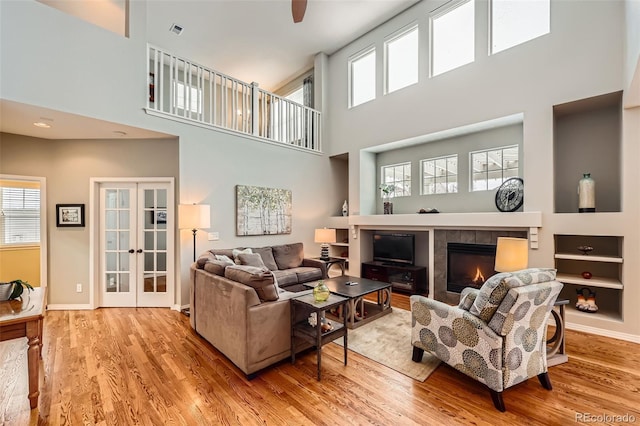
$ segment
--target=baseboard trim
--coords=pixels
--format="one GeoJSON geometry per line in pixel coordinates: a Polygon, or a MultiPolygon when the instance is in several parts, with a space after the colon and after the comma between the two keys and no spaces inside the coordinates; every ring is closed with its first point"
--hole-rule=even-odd
{"type": "Polygon", "coordinates": [[[90,304],[48,304],[47,306],[47,310],[93,310],[93,309],[90,304]]]}
{"type": "Polygon", "coordinates": [[[621,340],[628,341],[634,343],[640,343],[640,336],[627,333],[622,333],[584,325],[571,323],[567,323],[566,326],[567,329],[588,333],[621,340]]]}

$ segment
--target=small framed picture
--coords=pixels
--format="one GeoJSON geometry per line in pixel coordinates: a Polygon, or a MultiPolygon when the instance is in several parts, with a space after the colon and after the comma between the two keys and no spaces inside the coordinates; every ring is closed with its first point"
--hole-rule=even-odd
{"type": "Polygon", "coordinates": [[[85,227],[84,210],[84,204],[56,204],[56,221],[57,227],[85,227]]]}
{"type": "Polygon", "coordinates": [[[158,224],[166,224],[167,218],[167,212],[166,210],[163,210],[159,211],[155,211],[155,222],[158,224]]]}

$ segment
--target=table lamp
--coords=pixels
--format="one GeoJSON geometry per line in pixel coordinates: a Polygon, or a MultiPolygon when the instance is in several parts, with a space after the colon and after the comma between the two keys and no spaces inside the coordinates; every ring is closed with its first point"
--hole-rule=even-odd
{"type": "Polygon", "coordinates": [[[498,272],[513,272],[519,270],[528,268],[528,240],[521,238],[498,237],[497,242],[495,263],[494,270],[498,272]]]}
{"type": "Polygon", "coordinates": [[[315,229],[315,236],[314,241],[317,243],[321,243],[321,251],[320,260],[330,260],[329,253],[329,243],[336,243],[336,229],[320,228],[322,229],[315,229]]]}
{"type": "Polygon", "coordinates": [[[191,229],[193,233],[193,260],[195,263],[196,257],[196,234],[198,229],[209,228],[210,226],[210,206],[203,204],[179,204],[179,229],[191,229]]]}

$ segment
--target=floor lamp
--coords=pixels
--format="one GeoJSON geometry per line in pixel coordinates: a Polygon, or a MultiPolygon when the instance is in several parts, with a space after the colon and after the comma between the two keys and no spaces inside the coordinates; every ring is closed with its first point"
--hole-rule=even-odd
{"type": "Polygon", "coordinates": [[[205,229],[210,227],[210,206],[203,204],[179,204],[179,229],[191,229],[193,233],[193,260],[195,263],[196,257],[196,234],[198,229],[205,229]]]}
{"type": "Polygon", "coordinates": [[[495,263],[494,270],[497,272],[512,272],[528,268],[528,240],[521,238],[498,237],[497,242],[495,263]]]}

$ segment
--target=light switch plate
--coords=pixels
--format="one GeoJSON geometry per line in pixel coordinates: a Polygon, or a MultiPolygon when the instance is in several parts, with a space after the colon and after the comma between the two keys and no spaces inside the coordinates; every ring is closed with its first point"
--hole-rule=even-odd
{"type": "Polygon", "coordinates": [[[219,232],[212,232],[208,233],[208,241],[215,241],[219,240],[219,232]]]}

